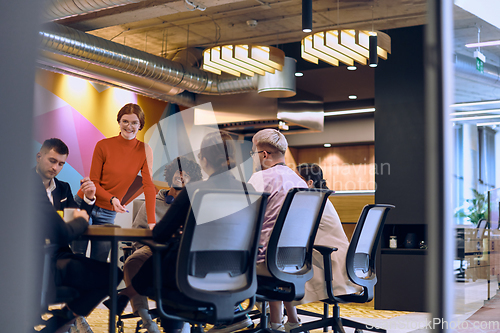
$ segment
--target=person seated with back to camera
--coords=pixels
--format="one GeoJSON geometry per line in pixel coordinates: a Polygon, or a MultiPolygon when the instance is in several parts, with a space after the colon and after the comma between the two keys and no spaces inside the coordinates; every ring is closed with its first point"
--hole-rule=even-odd
{"type": "MultiPolygon", "coordinates": [[[[134,251],[126,260],[123,269],[126,288],[120,291],[118,299],[118,314],[122,313],[128,302],[130,300],[132,308],[134,314],[140,316],[143,323],[142,328],[147,330],[148,333],[160,333],[158,327],[149,314],[149,309],[147,297],[137,293],[132,285],[132,279],[148,258],[152,257],[152,251],[150,247],[138,242],[133,242],[134,251]]],[[[202,175],[200,166],[195,162],[182,156],[175,159],[165,167],[164,172],[165,181],[169,184],[170,190],[161,189],[156,196],[156,221],[160,221],[172,204],[179,193],[188,183],[202,180],[202,175]]],[[[140,228],[149,229],[153,224],[148,224],[146,208],[143,202],[132,224],[132,228],[140,228]]],[[[103,303],[109,307],[109,300],[103,303]]]]}
{"type": "MultiPolygon", "coordinates": [[[[183,227],[191,206],[189,195],[198,189],[232,189],[253,191],[253,187],[236,179],[229,170],[236,166],[236,148],[230,135],[222,130],[207,134],[203,139],[198,157],[201,167],[210,177],[205,181],[192,182],[182,189],[164,216],[153,229],[153,238],[156,242],[168,244],[169,248],[162,256],[162,288],[177,290],[176,273],[177,256],[183,227]]],[[[150,257],[142,266],[132,280],[132,285],[139,294],[154,298],[153,289],[153,261],[150,257]]],[[[182,321],[166,320],[162,319],[161,323],[165,333],[177,333],[182,330],[184,324],[182,321]]]]}
{"type": "MultiPolygon", "coordinates": [[[[332,274],[332,285],[334,295],[340,295],[353,294],[362,291],[362,288],[352,283],[347,275],[346,266],[346,258],[349,242],[343,228],[339,217],[331,201],[327,200],[314,243],[314,245],[333,246],[339,249],[331,254],[332,274]]],[[[314,275],[305,285],[305,296],[299,301],[293,303],[293,305],[314,302],[328,298],[324,273],[323,257],[318,251],[314,250],[312,259],[314,275]]],[[[309,188],[328,189],[321,167],[317,164],[311,163],[304,163],[297,166],[296,170],[299,176],[305,180],[309,188]]]]}
{"type": "MultiPolygon", "coordinates": [[[[65,305],[62,309],[53,311],[54,315],[47,323],[48,329],[57,329],[56,333],[70,332],[77,333],[93,333],[85,319],[92,311],[109,293],[109,264],[88,258],[82,255],[74,254],[69,247],[69,243],[84,233],[88,227],[89,213],[95,201],[95,184],[88,178],[82,179],[80,189],[84,194],[84,198],[81,208],[74,211],[72,221],[65,222],[57,211],[66,208],[77,208],[69,184],[59,180],[56,177],[62,169],[69,154],[69,150],[65,143],[55,137],[45,141],[36,156],[37,165],[33,174],[34,180],[34,202],[43,230],[40,241],[44,244],[57,244],[57,248],[53,258],[55,265],[54,277],[56,286],[70,287],[77,290],[79,295],[65,305]]],[[[122,278],[122,272],[119,270],[117,285],[122,278]]]]}
{"type": "MultiPolygon", "coordinates": [[[[276,129],[263,129],[255,134],[252,139],[252,155],[258,171],[253,174],[249,180],[248,183],[253,185],[257,191],[266,192],[270,194],[266,208],[259,244],[259,251],[257,257],[257,275],[266,275],[265,259],[268,242],[277,218],[289,190],[293,188],[304,188],[308,186],[294,171],[285,164],[285,153],[288,147],[287,141],[284,135],[276,129]]],[[[270,323],[272,329],[288,331],[301,325],[295,309],[291,302],[283,302],[285,308],[288,316],[288,321],[284,325],[282,322],[282,314],[281,301],[269,301],[270,313],[270,323]]]]}

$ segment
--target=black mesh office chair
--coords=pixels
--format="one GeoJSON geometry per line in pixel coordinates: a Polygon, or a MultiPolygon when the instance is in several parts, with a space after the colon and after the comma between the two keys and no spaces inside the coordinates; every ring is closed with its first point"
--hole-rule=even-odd
{"type": "MultiPolygon", "coordinates": [[[[305,283],[313,277],[312,261],[313,244],[326,202],[332,191],[306,188],[293,188],[287,194],[273,229],[267,246],[265,262],[257,266],[258,282],[257,301],[262,303],[262,309],[266,308],[267,302],[275,300],[284,301],[301,300],[305,292],[305,283]]],[[[268,327],[269,316],[264,309],[260,315],[260,327],[251,332],[274,331],[268,327]]]]}
{"type": "Polygon", "coordinates": [[[355,332],[360,332],[366,330],[377,332],[387,332],[383,329],[380,329],[340,317],[340,311],[338,303],[365,303],[373,300],[373,290],[377,280],[375,268],[375,258],[378,245],[381,236],[384,223],[389,210],[395,207],[393,205],[381,204],[365,205],[362,211],[354,231],[348,250],[346,258],[346,269],[350,280],[363,288],[362,293],[336,296],[333,294],[331,266],[331,252],[338,250],[332,247],[318,246],[314,246],[323,256],[324,269],[327,293],[329,298],[324,300],[324,315],[298,309],[299,314],[317,317],[321,317],[322,319],[303,324],[301,327],[291,330],[291,333],[301,332],[316,329],[323,328],[325,333],[331,325],[334,333],[340,332],[344,333],[344,326],[355,328],[355,332]],[[333,316],[328,318],[328,304],[333,305],[333,316]]]}
{"type": "Polygon", "coordinates": [[[236,306],[249,298],[250,303],[247,309],[237,314],[243,315],[251,310],[255,303],[255,294],[257,287],[255,265],[258,242],[267,200],[268,194],[230,190],[206,190],[198,189],[191,198],[191,208],[184,227],[178,255],[176,275],[178,291],[161,289],[161,250],[165,247],[152,242],[144,242],[152,247],[155,269],[154,273],[156,294],[157,311],[161,318],[186,321],[190,323],[192,332],[202,332],[202,325],[206,323],[215,325],[233,323],[236,306]]]}
{"type": "Polygon", "coordinates": [[[74,288],[62,286],[56,286],[54,277],[55,269],[55,262],[53,258],[59,246],[54,244],[46,244],[44,247],[44,255],[42,277],[40,292],[40,321],[37,323],[38,329],[34,329],[34,332],[44,332],[51,333],[55,331],[65,323],[64,320],[55,315],[54,310],[49,310],[50,305],[65,303],[79,296],[79,292],[74,288]],[[52,315],[49,319],[45,320],[42,317],[46,314],[52,315]]]}

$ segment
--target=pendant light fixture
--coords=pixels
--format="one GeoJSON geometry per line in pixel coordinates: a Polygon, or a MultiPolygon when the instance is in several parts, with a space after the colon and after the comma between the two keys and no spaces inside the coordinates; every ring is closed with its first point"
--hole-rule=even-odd
{"type": "Polygon", "coordinates": [[[302,31],[306,33],[308,33],[312,32],[312,0],[302,0],[302,31]]]}
{"type": "Polygon", "coordinates": [[[282,71],[285,61],[285,55],[283,51],[275,47],[258,45],[243,45],[232,44],[228,45],[221,45],[203,50],[203,62],[202,69],[219,75],[223,72],[239,77],[242,74],[253,76],[256,74],[263,75],[267,72],[274,74],[276,70],[282,71]]]}
{"type": "Polygon", "coordinates": [[[382,32],[373,30],[373,4],[372,7],[372,31],[348,29],[340,29],[340,1],[337,0],[337,29],[321,31],[308,35],[301,40],[301,55],[304,60],[317,64],[321,60],[333,66],[339,66],[340,62],[348,66],[354,66],[354,62],[364,65],[368,64],[372,67],[376,67],[378,63],[378,56],[386,61],[388,53],[391,53],[391,40],[389,36],[382,32]]]}
{"type": "Polygon", "coordinates": [[[303,59],[313,63],[318,64],[318,59],[337,67],[340,62],[352,67],[355,62],[366,66],[369,60],[371,63],[377,61],[378,56],[386,61],[388,53],[391,53],[391,40],[389,36],[383,32],[377,31],[342,29],[344,30],[332,30],[322,31],[310,34],[303,38],[301,42],[301,54],[303,59]],[[370,42],[374,43],[375,47],[370,48],[370,42]],[[370,54],[372,48],[374,53],[370,54]],[[370,37],[376,37],[371,40],[370,37]]]}
{"type": "MultiPolygon", "coordinates": [[[[377,45],[377,35],[371,34],[369,38],[369,66],[372,67],[376,67],[378,66],[377,45]]],[[[372,33],[374,30],[374,7],[372,4],[372,33]]]]}
{"type": "Polygon", "coordinates": [[[274,98],[286,98],[296,96],[296,81],[295,77],[296,63],[296,59],[289,57],[285,57],[285,64],[281,71],[277,71],[273,74],[269,73],[265,73],[265,75],[258,78],[258,93],[260,96],[274,98]]]}
{"type": "Polygon", "coordinates": [[[378,65],[377,43],[377,35],[370,35],[369,38],[369,66],[372,67],[377,67],[378,65]]]}

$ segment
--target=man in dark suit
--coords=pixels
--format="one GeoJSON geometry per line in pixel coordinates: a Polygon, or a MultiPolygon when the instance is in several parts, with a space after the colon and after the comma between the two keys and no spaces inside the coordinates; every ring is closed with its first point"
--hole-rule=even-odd
{"type": "MultiPolygon", "coordinates": [[[[95,201],[95,184],[87,177],[81,180],[81,188],[84,193],[84,201],[80,210],[74,199],[69,184],[55,178],[62,169],[69,154],[69,148],[59,139],[53,138],[45,141],[36,156],[37,162],[35,180],[35,204],[41,220],[44,240],[45,244],[57,244],[58,248],[53,258],[55,262],[54,282],[56,286],[66,286],[77,290],[80,295],[71,301],[53,317],[51,324],[58,328],[56,332],[67,332],[71,324],[76,323],[69,331],[91,333],[92,331],[84,318],[108,295],[109,269],[109,264],[90,259],[72,252],[68,244],[84,233],[88,226],[89,216],[95,201]],[[65,208],[76,208],[71,221],[65,222],[57,211],[63,211],[65,208]]],[[[120,270],[119,279],[121,281],[122,275],[120,270]]]]}
{"type": "MultiPolygon", "coordinates": [[[[69,150],[65,143],[59,139],[53,138],[45,141],[36,156],[37,165],[36,166],[36,171],[45,187],[49,200],[57,211],[62,211],[66,208],[80,208],[75,201],[69,184],[55,178],[62,169],[69,154],[69,150]]],[[[91,207],[95,202],[95,196],[96,188],[94,183],[87,176],[81,180],[81,188],[84,193],[84,202],[81,208],[85,209],[90,215],[91,207]]]]}

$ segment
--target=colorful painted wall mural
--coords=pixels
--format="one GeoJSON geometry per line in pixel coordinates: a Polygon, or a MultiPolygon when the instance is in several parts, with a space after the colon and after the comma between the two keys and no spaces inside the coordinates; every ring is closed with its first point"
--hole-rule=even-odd
{"type": "MultiPolygon", "coordinates": [[[[69,182],[75,194],[79,186],[79,179],[89,175],[92,157],[95,145],[101,139],[118,135],[119,128],[116,116],[121,107],[128,103],[135,103],[141,106],[145,113],[146,119],[145,127],[138,133],[137,138],[142,141],[149,142],[144,140],[144,134],[170,111],[168,103],[142,96],[120,88],[110,87],[73,77],[54,73],[38,69],[36,76],[35,87],[34,129],[34,141],[33,163],[35,164],[35,154],[40,148],[44,140],[54,137],[59,138],[68,145],[70,152],[66,164],[57,178],[69,182]]],[[[137,186],[132,189],[127,201],[131,200],[143,191],[137,186]]]]}

